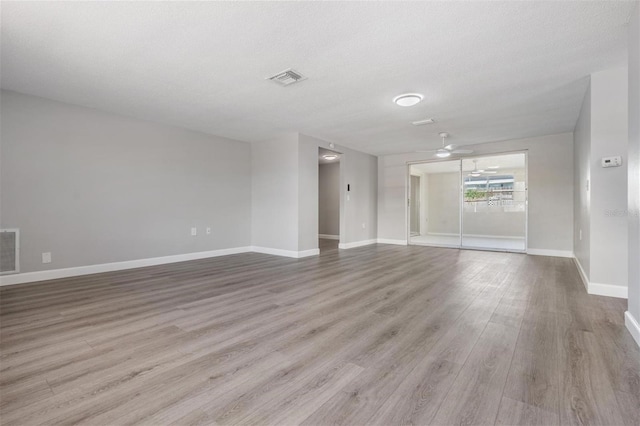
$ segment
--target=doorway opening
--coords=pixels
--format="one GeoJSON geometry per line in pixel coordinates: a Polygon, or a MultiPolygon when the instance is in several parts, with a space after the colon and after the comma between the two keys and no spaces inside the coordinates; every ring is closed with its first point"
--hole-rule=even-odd
{"type": "Polygon", "coordinates": [[[340,165],[341,153],[323,148],[319,148],[318,170],[318,205],[319,209],[318,214],[318,222],[319,248],[321,252],[329,250],[337,250],[340,239],[340,205],[341,201],[340,190],[340,165]]]}
{"type": "Polygon", "coordinates": [[[408,164],[408,222],[407,236],[409,244],[474,249],[519,252],[526,252],[527,242],[527,158],[525,152],[468,157],[462,159],[408,164]]]}

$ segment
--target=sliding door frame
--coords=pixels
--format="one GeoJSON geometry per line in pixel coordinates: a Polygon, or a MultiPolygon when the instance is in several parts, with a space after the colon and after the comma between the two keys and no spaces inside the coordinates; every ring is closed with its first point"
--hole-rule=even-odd
{"type": "MultiPolygon", "coordinates": [[[[459,190],[459,198],[460,202],[459,215],[459,243],[457,246],[449,245],[440,245],[434,244],[429,246],[448,248],[454,248],[468,250],[494,251],[503,252],[527,253],[528,245],[529,206],[528,201],[529,178],[528,167],[528,150],[522,150],[506,151],[491,153],[486,153],[475,155],[467,155],[452,159],[444,159],[418,160],[406,162],[405,191],[405,228],[407,245],[412,245],[411,240],[410,226],[411,180],[411,165],[431,163],[439,163],[455,161],[459,162],[459,174],[460,179],[459,190]],[[525,164],[525,239],[525,246],[524,250],[512,250],[493,248],[470,247],[462,245],[463,239],[464,187],[464,177],[462,167],[462,160],[484,158],[511,154],[524,154],[525,164]]],[[[417,245],[425,245],[423,244],[414,244],[417,245]]]]}

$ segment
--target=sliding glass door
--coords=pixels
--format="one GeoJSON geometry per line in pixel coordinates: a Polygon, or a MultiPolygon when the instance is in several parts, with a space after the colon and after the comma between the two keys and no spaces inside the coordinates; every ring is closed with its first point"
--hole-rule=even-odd
{"type": "Polygon", "coordinates": [[[462,247],[514,251],[525,251],[526,227],[526,174],[525,153],[466,159],[462,159],[463,183],[462,247]]]}
{"type": "Polygon", "coordinates": [[[414,164],[410,166],[409,190],[409,243],[419,245],[433,245],[447,247],[460,247],[460,208],[461,204],[460,195],[460,184],[461,176],[459,160],[414,164]]]}
{"type": "Polygon", "coordinates": [[[527,190],[526,153],[514,153],[493,156],[469,157],[463,159],[415,164],[409,166],[409,185],[408,238],[410,244],[522,252],[526,251],[527,207],[527,190]]]}

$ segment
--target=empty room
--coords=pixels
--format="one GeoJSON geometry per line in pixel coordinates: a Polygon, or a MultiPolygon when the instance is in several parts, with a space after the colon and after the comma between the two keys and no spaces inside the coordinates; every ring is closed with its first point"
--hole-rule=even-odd
{"type": "Polygon", "coordinates": [[[432,425],[640,425],[640,2],[636,1],[182,1],[0,1],[0,424],[5,425],[432,425]]]}

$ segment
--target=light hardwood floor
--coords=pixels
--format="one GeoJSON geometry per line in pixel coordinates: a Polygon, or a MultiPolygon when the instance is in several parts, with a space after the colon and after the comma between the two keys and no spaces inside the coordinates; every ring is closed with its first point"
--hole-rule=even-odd
{"type": "Polygon", "coordinates": [[[587,295],[571,259],[409,246],[376,245],[343,251],[335,249],[336,241],[322,241],[321,256],[297,260],[258,254],[245,254],[4,288],[0,289],[1,349],[1,425],[72,424],[111,425],[132,424],[305,425],[494,424],[640,424],[640,352],[623,325],[624,300],[587,295]]]}

